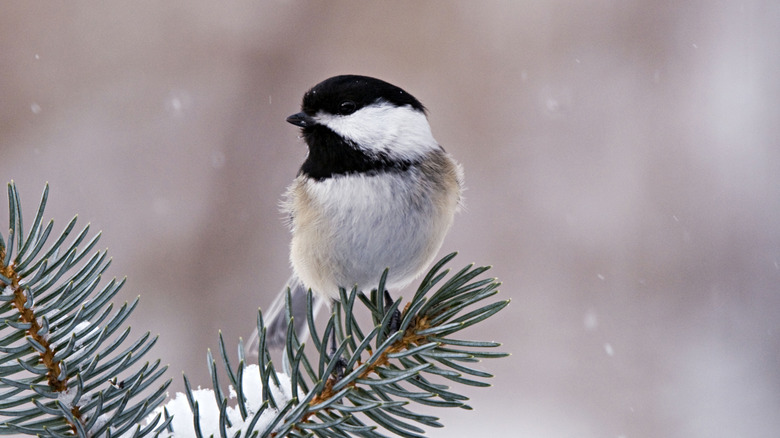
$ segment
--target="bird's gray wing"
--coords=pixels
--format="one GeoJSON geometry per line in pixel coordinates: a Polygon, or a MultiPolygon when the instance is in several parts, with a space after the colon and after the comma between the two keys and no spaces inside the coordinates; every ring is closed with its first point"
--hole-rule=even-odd
{"type": "MultiPolygon", "coordinates": [[[[291,307],[296,333],[302,343],[309,335],[306,303],[308,290],[294,273],[268,308],[268,310],[263,312],[263,318],[266,328],[266,344],[269,349],[281,349],[285,348],[288,323],[286,308],[286,292],[289,287],[291,299],[291,307]]],[[[245,344],[245,351],[252,356],[256,356],[259,348],[258,339],[259,335],[256,327],[245,344]]],[[[313,294],[313,311],[315,318],[322,305],[328,300],[321,298],[318,294],[313,294]]]]}

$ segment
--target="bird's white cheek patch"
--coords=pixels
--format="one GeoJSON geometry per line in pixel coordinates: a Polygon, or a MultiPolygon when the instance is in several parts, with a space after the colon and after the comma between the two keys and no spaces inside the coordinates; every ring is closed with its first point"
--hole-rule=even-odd
{"type": "Polygon", "coordinates": [[[427,119],[423,113],[408,106],[400,107],[386,103],[382,103],[365,107],[348,116],[343,116],[320,113],[315,116],[316,120],[344,138],[350,140],[366,151],[385,154],[390,157],[405,160],[413,160],[437,148],[438,144],[433,137],[427,119]]]}

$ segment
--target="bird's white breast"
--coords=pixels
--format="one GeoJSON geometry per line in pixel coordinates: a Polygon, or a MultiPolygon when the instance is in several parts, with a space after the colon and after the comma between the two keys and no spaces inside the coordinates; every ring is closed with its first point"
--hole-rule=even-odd
{"type": "Polygon", "coordinates": [[[460,195],[459,167],[444,151],[439,151],[432,162],[425,166],[413,166],[405,171],[348,174],[317,181],[302,175],[298,177],[288,190],[285,207],[292,219],[291,261],[294,269],[304,283],[313,289],[336,298],[339,286],[350,290],[356,284],[362,289],[375,288],[383,269],[389,268],[387,288],[402,287],[422,272],[436,254],[451,223],[460,195]]]}

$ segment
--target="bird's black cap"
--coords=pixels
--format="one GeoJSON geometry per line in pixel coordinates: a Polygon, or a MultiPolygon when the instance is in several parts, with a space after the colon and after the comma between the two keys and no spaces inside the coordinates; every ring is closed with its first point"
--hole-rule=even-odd
{"type": "MultiPolygon", "coordinates": [[[[350,113],[381,100],[400,106],[408,105],[424,113],[425,108],[416,98],[401,88],[381,80],[371,77],[355,75],[340,75],[325,80],[316,85],[304,95],[301,107],[304,114],[312,115],[321,110],[331,114],[339,114],[350,113]]],[[[288,119],[289,123],[296,123],[288,119]]]]}

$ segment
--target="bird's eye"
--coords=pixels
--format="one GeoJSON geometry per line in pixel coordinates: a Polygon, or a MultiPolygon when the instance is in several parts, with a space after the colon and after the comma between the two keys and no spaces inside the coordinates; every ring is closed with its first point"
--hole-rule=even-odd
{"type": "Polygon", "coordinates": [[[340,103],[339,108],[339,114],[342,115],[347,115],[351,114],[355,112],[357,108],[355,102],[348,100],[340,103]]]}

